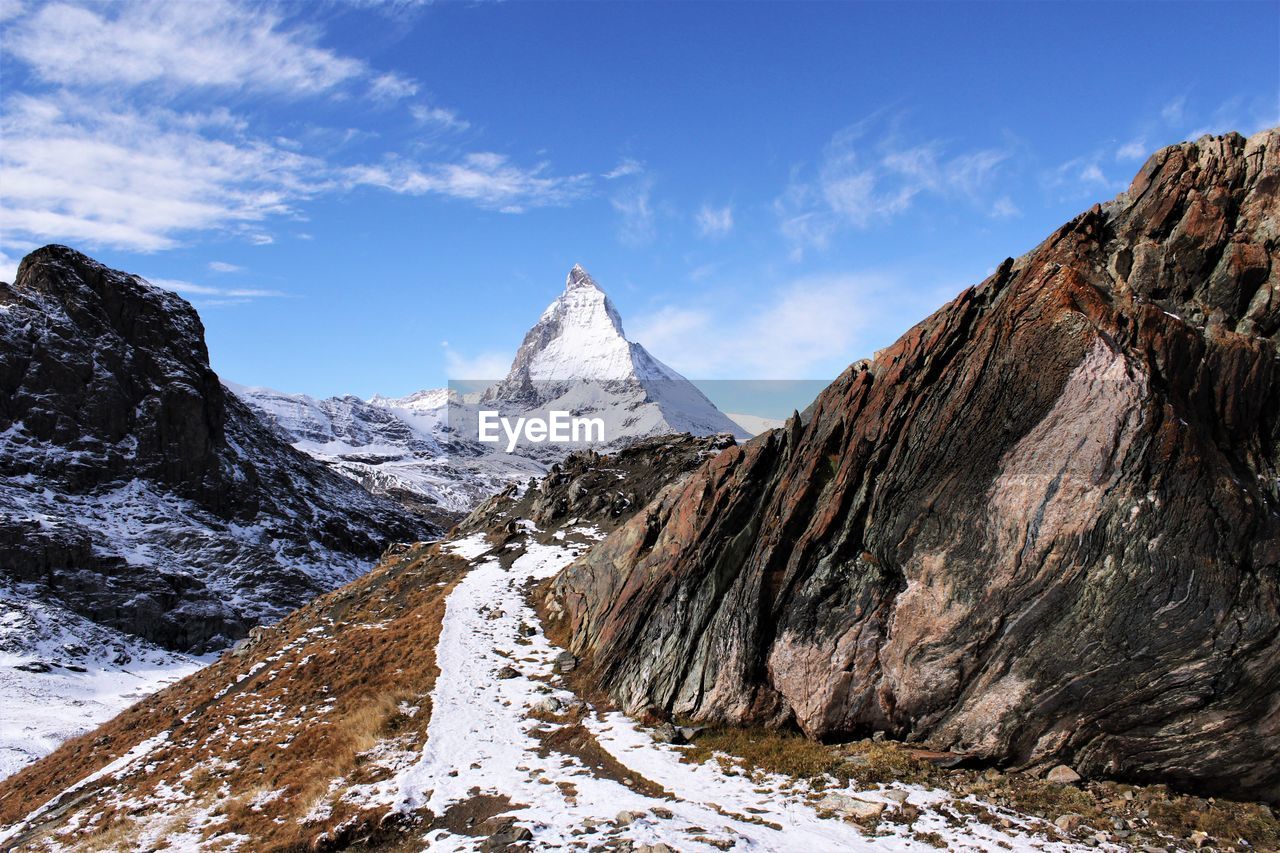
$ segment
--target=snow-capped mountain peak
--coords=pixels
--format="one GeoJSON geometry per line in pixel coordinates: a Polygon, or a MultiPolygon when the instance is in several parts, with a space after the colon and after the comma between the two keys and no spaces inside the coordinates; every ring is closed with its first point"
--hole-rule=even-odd
{"type": "Polygon", "coordinates": [[[567,276],[565,289],[543,312],[538,322],[526,335],[503,385],[503,390],[522,389],[529,382],[656,380],[680,380],[679,374],[654,358],[641,345],[627,341],[619,312],[594,278],[580,265],[575,265],[567,276]]]}

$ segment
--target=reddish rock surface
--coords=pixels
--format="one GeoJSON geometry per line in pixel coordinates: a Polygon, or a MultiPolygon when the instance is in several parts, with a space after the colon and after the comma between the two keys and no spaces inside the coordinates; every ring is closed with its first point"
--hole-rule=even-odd
{"type": "Polygon", "coordinates": [[[1044,768],[1065,762],[1083,774],[1165,782],[1275,800],[1280,794],[1280,447],[1277,333],[1280,328],[1280,272],[1276,269],[1280,130],[1209,138],[1161,150],[1148,161],[1125,194],[1083,214],[909,331],[873,361],[854,364],[819,397],[806,419],[721,454],[659,497],[559,578],[554,586],[574,651],[589,657],[602,684],[631,712],[652,708],[705,721],[799,727],[814,738],[835,739],[881,730],[924,746],[1008,765],[1044,768]]]}

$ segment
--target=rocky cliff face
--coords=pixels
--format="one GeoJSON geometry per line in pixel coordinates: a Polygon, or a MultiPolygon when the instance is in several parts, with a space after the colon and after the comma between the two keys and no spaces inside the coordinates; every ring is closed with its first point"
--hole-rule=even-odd
{"type": "Polygon", "coordinates": [[[1280,797],[1280,383],[1277,371],[1280,289],[1277,251],[1280,130],[1249,138],[1231,135],[1175,146],[1153,155],[1125,194],[1080,216],[915,327],[873,361],[854,364],[820,396],[808,418],[717,456],[689,479],[671,488],[557,579],[554,589],[574,651],[590,655],[601,683],[630,711],[652,708],[697,719],[798,727],[815,738],[837,739],[878,731],[990,762],[1033,768],[1066,761],[1082,773],[1166,782],[1273,799],[1280,797]]]}
{"type": "Polygon", "coordinates": [[[435,529],[292,450],[221,384],[209,366],[202,326],[194,310],[182,299],[62,246],[49,246],[26,256],[12,285],[0,283],[0,578],[25,595],[55,602],[91,620],[175,649],[203,651],[226,645],[259,621],[273,618],[365,571],[389,541],[428,537],[435,529]]]}

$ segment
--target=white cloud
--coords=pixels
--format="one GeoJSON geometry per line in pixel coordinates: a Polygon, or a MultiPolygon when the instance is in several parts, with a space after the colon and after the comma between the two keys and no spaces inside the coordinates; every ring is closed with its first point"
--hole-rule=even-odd
{"type": "Polygon", "coordinates": [[[415,104],[410,107],[410,114],[419,125],[450,131],[462,131],[470,128],[470,123],[460,118],[454,110],[440,107],[433,107],[422,104],[415,104]]]}
{"type": "Polygon", "coordinates": [[[1181,125],[1184,120],[1186,101],[1186,96],[1178,96],[1163,106],[1161,110],[1161,116],[1168,125],[1181,125]]]}
{"type": "Polygon", "coordinates": [[[242,266],[220,261],[213,261],[208,263],[208,268],[212,271],[220,273],[236,273],[245,271],[242,266]]]}
{"type": "Polygon", "coordinates": [[[1009,196],[1003,196],[995,200],[990,211],[990,215],[995,218],[1012,218],[1021,215],[1021,211],[1009,196]]]}
{"type": "Polygon", "coordinates": [[[652,202],[653,180],[648,177],[642,177],[616,192],[610,199],[611,205],[620,216],[618,235],[620,241],[627,246],[636,247],[646,245],[655,238],[655,213],[652,202]]]}
{"type": "Polygon", "coordinates": [[[1099,166],[1095,163],[1090,163],[1083,166],[1080,171],[1079,176],[1080,181],[1087,184],[1092,184],[1094,183],[1106,185],[1108,181],[1099,166]]]}
{"type": "Polygon", "coordinates": [[[714,207],[704,204],[699,210],[696,216],[696,220],[700,234],[704,237],[723,237],[732,231],[734,223],[732,204],[721,207],[714,207]]]}
{"type": "Polygon", "coordinates": [[[18,264],[20,259],[12,257],[0,249],[0,281],[11,283],[15,282],[18,264]]]}
{"type": "Polygon", "coordinates": [[[1148,147],[1144,138],[1137,138],[1126,143],[1118,148],[1115,154],[1115,159],[1119,161],[1134,160],[1141,160],[1145,158],[1148,152],[1148,147]]]}
{"type": "Polygon", "coordinates": [[[178,3],[165,0],[147,0],[143,2],[105,4],[88,7],[53,2],[16,25],[6,40],[6,47],[44,80],[65,85],[105,87],[148,84],[248,89],[299,94],[318,94],[370,73],[364,63],[318,46],[315,29],[288,26],[270,6],[237,4],[223,0],[178,3]]]}
{"type": "Polygon", "coordinates": [[[805,278],[786,285],[758,304],[738,307],[730,314],[719,308],[667,306],[628,323],[633,339],[687,376],[702,378],[731,378],[792,379],[830,376],[856,358],[869,355],[869,332],[907,323],[937,305],[917,305],[924,297],[904,297],[905,289],[888,276],[852,274],[805,278]]]}
{"type": "Polygon", "coordinates": [[[447,378],[455,380],[492,380],[504,378],[510,369],[512,355],[493,351],[486,351],[473,356],[465,356],[453,348],[446,340],[440,343],[444,353],[447,378]]]}
{"type": "MultiPolygon", "coordinates": [[[[365,62],[321,47],[319,27],[295,24],[280,5],[209,0],[182,4],[165,0],[80,5],[62,0],[26,11],[0,0],[0,12],[17,16],[5,33],[6,57],[29,65],[31,86],[0,92],[0,121],[5,133],[0,151],[0,229],[14,240],[55,240],[144,251],[170,249],[201,231],[222,231],[259,246],[274,242],[268,221],[284,217],[300,219],[299,205],[316,195],[368,184],[403,193],[433,193],[508,212],[569,203],[589,191],[589,175],[555,175],[546,162],[523,167],[496,153],[456,151],[423,165],[389,151],[368,156],[374,163],[339,159],[356,136],[367,151],[379,137],[358,127],[342,129],[305,126],[291,139],[273,121],[272,111],[235,114],[219,98],[239,107],[252,92],[288,103],[323,95],[339,99],[364,96],[392,102],[418,94],[419,83],[396,73],[378,73],[365,62]]],[[[409,111],[423,127],[459,131],[470,126],[454,110],[417,102],[409,111]]]]}
{"type": "Polygon", "coordinates": [[[152,278],[146,280],[153,285],[183,295],[199,307],[222,306],[248,303],[263,298],[274,298],[287,297],[289,294],[276,290],[253,288],[225,288],[209,286],[182,280],[152,278]]]}
{"type": "Polygon", "coordinates": [[[794,168],[790,182],[774,203],[782,233],[794,244],[796,257],[807,247],[824,248],[835,232],[844,227],[864,228],[907,211],[921,194],[931,194],[992,211],[989,195],[1002,165],[1012,156],[1010,150],[991,148],[950,155],[940,141],[905,145],[893,131],[873,138],[875,118],[848,127],[834,135],[826,147],[814,174],[807,176],[805,168],[794,168]]]}
{"type": "Polygon", "coordinates": [[[623,158],[618,165],[608,172],[601,176],[607,180],[614,180],[620,178],[643,173],[644,169],[644,165],[640,162],[631,158],[623,158]]]}
{"type": "Polygon", "coordinates": [[[398,101],[416,94],[419,88],[417,83],[409,79],[394,73],[384,73],[375,77],[370,85],[369,95],[376,100],[383,101],[398,101]]]}
{"type": "Polygon", "coordinates": [[[588,175],[557,176],[548,174],[549,164],[543,162],[527,168],[512,164],[505,155],[489,152],[466,154],[459,162],[420,165],[398,161],[379,166],[361,166],[346,170],[345,177],[349,184],[378,186],[395,192],[415,195],[434,194],[470,201],[482,207],[514,213],[530,208],[565,204],[581,196],[587,188],[588,175]]]}
{"type": "Polygon", "coordinates": [[[1107,176],[1101,165],[1107,156],[1105,149],[1085,156],[1074,158],[1043,174],[1041,180],[1046,189],[1065,199],[1077,199],[1083,197],[1099,198],[1123,191],[1127,185],[1125,181],[1113,179],[1107,176]]]}
{"type": "Polygon", "coordinates": [[[50,237],[149,251],[175,246],[179,234],[193,230],[222,229],[289,212],[291,202],[318,189],[323,183],[321,162],[269,142],[252,138],[227,125],[222,114],[178,114],[166,110],[114,111],[99,102],[67,95],[49,98],[10,96],[4,112],[5,143],[0,149],[0,229],[38,239],[50,237]]]}
{"type": "Polygon", "coordinates": [[[22,0],[0,0],[0,23],[16,18],[25,12],[25,8],[22,0]]]}

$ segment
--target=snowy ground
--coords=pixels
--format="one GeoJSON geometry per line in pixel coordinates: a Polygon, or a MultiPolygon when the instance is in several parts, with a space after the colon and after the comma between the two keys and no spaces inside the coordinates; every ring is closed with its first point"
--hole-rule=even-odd
{"type": "MultiPolygon", "coordinates": [[[[543,635],[523,593],[529,580],[551,577],[578,554],[584,545],[545,546],[533,542],[506,570],[479,533],[451,545],[452,551],[472,561],[473,568],[450,595],[437,655],[440,672],[433,694],[428,741],[420,757],[391,779],[359,794],[370,803],[384,803],[408,812],[425,808],[438,815],[479,796],[508,797],[516,823],[532,832],[533,847],[583,846],[628,840],[637,846],[662,843],[681,851],[712,850],[731,844],[738,850],[931,850],[911,832],[936,832],[953,849],[1067,849],[1020,831],[1028,822],[1010,814],[1015,827],[1007,833],[974,821],[958,830],[944,812],[949,795],[912,786],[897,786],[923,813],[912,829],[884,823],[895,831],[871,837],[854,824],[820,814],[814,807],[816,793],[785,778],[727,774],[716,764],[682,762],[680,748],[655,742],[647,731],[619,713],[587,713],[584,723],[601,747],[636,776],[643,777],[668,795],[645,795],[593,769],[575,756],[541,748],[539,736],[572,722],[548,722],[548,707],[571,708],[579,702],[553,669],[558,650],[543,635]]],[[[431,850],[473,850],[482,840],[437,829],[424,838],[431,850]]],[[[889,788],[841,793],[899,808],[889,788]]]]}
{"type": "Polygon", "coordinates": [[[61,608],[22,595],[20,588],[0,585],[0,779],[56,749],[61,742],[91,730],[146,695],[199,669],[208,661],[170,652],[148,643],[99,626],[61,608]]]}

